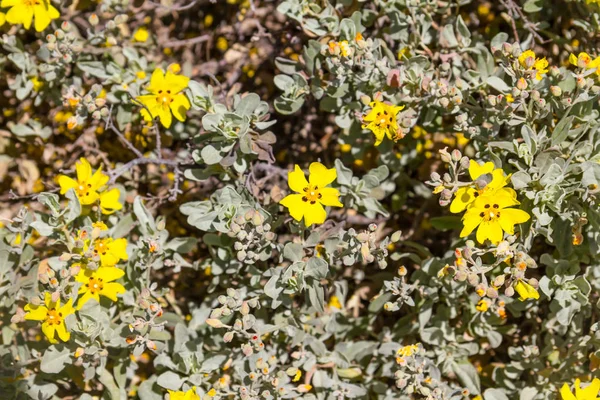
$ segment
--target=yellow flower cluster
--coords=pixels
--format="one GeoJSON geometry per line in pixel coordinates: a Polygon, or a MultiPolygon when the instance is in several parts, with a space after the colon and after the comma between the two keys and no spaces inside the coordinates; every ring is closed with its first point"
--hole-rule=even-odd
{"type": "Polygon", "coordinates": [[[455,198],[450,205],[450,211],[455,214],[466,210],[462,220],[464,226],[459,237],[465,237],[469,235],[477,228],[476,238],[478,242],[482,244],[487,240],[494,244],[498,244],[503,238],[503,232],[514,235],[514,225],[528,221],[530,216],[527,212],[510,207],[521,204],[516,200],[516,193],[513,189],[505,187],[511,176],[505,176],[503,169],[495,169],[493,163],[487,162],[483,166],[472,160],[468,169],[471,178],[474,183],[468,186],[459,188],[455,194],[455,198]],[[493,179],[485,186],[480,182],[480,178],[490,173],[493,179]]]}
{"type": "Polygon", "coordinates": [[[566,382],[560,390],[560,393],[562,400],[596,400],[600,399],[598,396],[600,389],[600,379],[594,378],[590,384],[586,387],[582,389],[580,379],[575,379],[575,395],[571,391],[569,386],[566,382]]]}
{"type": "Polygon", "coordinates": [[[535,80],[541,80],[543,75],[548,72],[548,62],[545,57],[543,58],[537,58],[535,53],[531,50],[525,50],[518,58],[519,64],[524,68],[529,71],[535,71],[535,80]]]}

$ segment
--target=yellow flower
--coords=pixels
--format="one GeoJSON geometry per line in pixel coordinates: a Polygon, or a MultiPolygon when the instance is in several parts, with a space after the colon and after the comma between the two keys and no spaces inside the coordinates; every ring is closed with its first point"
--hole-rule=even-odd
{"type": "Polygon", "coordinates": [[[302,374],[301,370],[298,369],[294,376],[292,380],[292,382],[298,382],[300,379],[302,375],[302,374]]]}
{"type": "Polygon", "coordinates": [[[342,306],[340,302],[338,297],[334,295],[333,297],[332,295],[328,303],[329,307],[331,307],[342,310],[342,306]]]}
{"type": "Polygon", "coordinates": [[[121,260],[128,260],[128,256],[126,250],[127,242],[126,238],[122,238],[114,240],[111,238],[104,238],[102,239],[98,239],[94,242],[92,250],[94,256],[98,255],[100,258],[100,263],[101,267],[113,267],[121,260]]]}
{"type": "Polygon", "coordinates": [[[186,117],[186,112],[191,106],[187,96],[181,92],[188,86],[189,77],[174,74],[170,71],[164,73],[162,69],[155,69],[150,80],[150,85],[146,88],[151,94],[139,96],[136,99],[148,108],[140,111],[146,121],[150,121],[154,118],[158,116],[163,126],[169,128],[172,122],[172,114],[180,121],[184,121],[186,117]]]}
{"type": "Polygon", "coordinates": [[[64,320],[67,316],[74,313],[71,299],[64,305],[60,307],[60,298],[55,302],[52,301],[52,295],[46,291],[44,305],[27,304],[24,309],[28,313],[23,317],[27,320],[31,320],[42,321],[42,331],[51,343],[57,343],[55,333],[63,342],[67,342],[70,338],[70,332],[67,332],[64,320]]]}
{"type": "Polygon", "coordinates": [[[405,106],[394,106],[378,101],[374,101],[370,103],[371,111],[363,117],[363,121],[368,123],[362,125],[362,129],[368,129],[372,131],[376,138],[375,146],[378,146],[382,142],[385,134],[390,140],[396,141],[401,138],[396,135],[397,129],[397,123],[396,116],[398,112],[402,110],[405,106]]]}
{"type": "MultiPolygon", "coordinates": [[[[47,0],[1,0],[0,7],[5,8],[11,7],[10,8],[5,17],[6,21],[14,25],[19,24],[23,24],[25,29],[29,29],[35,16],[35,21],[34,26],[36,31],[39,32],[43,31],[51,22],[51,20],[59,18],[61,13],[47,0]]],[[[0,18],[1,23],[3,18],[0,18]]]]}
{"type": "Polygon", "coordinates": [[[65,175],[59,175],[58,182],[61,188],[60,194],[64,194],[71,188],[75,189],[75,191],[82,205],[89,205],[95,203],[99,198],[98,190],[108,183],[109,177],[103,173],[102,174],[101,167],[92,174],[92,169],[89,162],[85,158],[81,158],[76,164],[77,181],[65,175]]]}
{"type": "Polygon", "coordinates": [[[92,225],[93,228],[98,228],[102,231],[104,231],[108,230],[108,229],[107,225],[104,222],[100,221],[96,221],[98,222],[94,222],[92,225]]]}
{"type": "Polygon", "coordinates": [[[476,307],[477,311],[481,312],[485,312],[487,311],[489,307],[488,303],[485,299],[481,299],[478,303],[476,307]]]}
{"type": "Polygon", "coordinates": [[[600,390],[600,379],[594,378],[592,382],[588,386],[583,389],[582,390],[580,386],[581,382],[579,378],[575,380],[575,396],[571,391],[569,385],[565,383],[560,390],[562,400],[596,400],[600,399],[599,397],[597,397],[600,390]]]}
{"type": "Polygon", "coordinates": [[[569,62],[576,67],[588,69],[597,68],[600,64],[600,57],[596,57],[593,61],[590,55],[584,52],[580,52],[576,57],[572,52],[569,57],[569,62]]]}
{"type": "MultiPolygon", "coordinates": [[[[39,92],[44,85],[44,82],[40,80],[37,76],[30,78],[30,80],[33,84],[33,90],[37,92],[39,92]]],[[[0,26],[2,25],[1,20],[1,15],[0,18],[0,26]]]]}
{"type": "Polygon", "coordinates": [[[93,173],[90,163],[84,158],[81,158],[76,164],[77,181],[65,175],[58,175],[58,182],[61,188],[60,193],[65,194],[69,189],[74,189],[77,196],[80,202],[83,206],[94,204],[99,200],[101,209],[103,214],[110,214],[122,208],[122,204],[119,202],[120,194],[119,189],[114,188],[105,192],[105,187],[109,179],[107,175],[103,173],[101,167],[93,173]]]}
{"type": "Polygon", "coordinates": [[[536,74],[535,78],[538,80],[542,80],[542,75],[548,73],[548,62],[545,57],[541,59],[536,58],[536,54],[531,50],[526,50],[519,56],[518,60],[521,66],[529,70],[535,70],[536,74]],[[530,66],[528,66],[528,60],[530,57],[533,61],[533,64],[530,66]]]}
{"type": "Polygon", "coordinates": [[[478,197],[466,212],[462,218],[464,226],[459,237],[465,237],[469,235],[478,227],[476,237],[478,242],[482,244],[487,240],[494,244],[498,244],[503,238],[503,231],[510,235],[514,235],[514,225],[525,222],[530,219],[530,215],[521,209],[507,208],[520,204],[510,192],[502,191],[496,191],[496,192],[478,197]]]}
{"type": "Polygon", "coordinates": [[[338,44],[340,47],[341,55],[344,57],[348,57],[350,52],[349,44],[345,39],[344,41],[338,42],[338,44]]]}
{"type": "Polygon", "coordinates": [[[168,390],[169,395],[170,395],[169,399],[172,400],[200,400],[200,399],[199,395],[197,395],[195,386],[192,387],[192,388],[185,392],[181,391],[174,391],[168,390]]]}
{"type": "Polygon", "coordinates": [[[494,169],[494,165],[491,161],[481,165],[474,160],[470,160],[469,173],[471,180],[475,181],[482,176],[488,174],[492,174],[492,180],[483,188],[463,187],[458,189],[450,206],[450,212],[455,213],[459,213],[465,210],[474,202],[476,198],[485,194],[491,194],[499,190],[501,194],[508,195],[516,197],[516,193],[513,189],[505,187],[510,179],[510,175],[505,176],[503,169],[494,169]]]}
{"type": "Polygon", "coordinates": [[[82,268],[76,277],[76,281],[82,283],[77,294],[82,295],[78,300],[77,311],[88,301],[93,298],[100,303],[100,295],[108,298],[114,302],[117,302],[117,294],[125,293],[124,286],[113,281],[122,277],[125,273],[123,270],[116,267],[101,267],[94,271],[82,268]]]}
{"type": "Polygon", "coordinates": [[[520,296],[519,300],[523,301],[529,299],[539,299],[539,293],[534,287],[527,283],[522,280],[518,280],[514,287],[514,288],[520,296]]]}
{"type": "Polygon", "coordinates": [[[221,51],[223,52],[227,50],[228,48],[228,42],[226,38],[224,37],[219,37],[217,40],[216,44],[216,48],[221,51]]]}
{"type": "Polygon", "coordinates": [[[297,164],[295,170],[288,173],[288,181],[289,187],[297,194],[290,194],[280,201],[283,206],[288,208],[291,215],[297,222],[303,219],[307,227],[313,224],[322,224],[325,220],[327,216],[326,209],[322,206],[328,206],[343,207],[339,200],[339,190],[327,186],[337,178],[337,173],[335,168],[328,169],[322,164],[318,162],[313,162],[309,168],[309,181],[306,180],[304,173],[297,164]]]}
{"type": "Polygon", "coordinates": [[[134,41],[139,42],[145,42],[147,41],[149,37],[149,33],[146,27],[141,27],[136,30],[136,31],[133,36],[134,41]]]}
{"type": "Polygon", "coordinates": [[[413,355],[419,351],[419,343],[417,343],[417,344],[405,346],[397,350],[397,355],[403,357],[409,357],[413,355]]]}
{"type": "Polygon", "coordinates": [[[6,15],[4,13],[0,12],[0,26],[1,26],[5,23],[6,19],[6,15]]]}

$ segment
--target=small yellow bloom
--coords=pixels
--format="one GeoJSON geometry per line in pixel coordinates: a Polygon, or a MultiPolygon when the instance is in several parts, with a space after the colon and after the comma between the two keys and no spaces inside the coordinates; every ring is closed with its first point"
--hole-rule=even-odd
{"type": "Polygon", "coordinates": [[[291,189],[297,193],[286,196],[280,203],[289,209],[290,215],[297,221],[301,221],[303,217],[307,227],[313,224],[322,224],[325,220],[327,216],[324,206],[343,207],[343,204],[339,200],[339,190],[328,187],[337,177],[337,173],[335,168],[328,169],[322,164],[318,162],[313,162],[309,168],[309,181],[307,181],[303,171],[296,164],[294,171],[288,172],[288,183],[291,189]]]}
{"type": "Polygon", "coordinates": [[[180,71],[181,73],[181,65],[177,63],[173,63],[168,65],[167,70],[172,72],[174,74],[178,74],[180,71]]]}
{"type": "Polygon", "coordinates": [[[0,17],[0,26],[4,23],[4,19],[9,23],[14,25],[22,23],[25,29],[30,29],[35,16],[34,28],[37,32],[41,32],[46,29],[52,20],[60,17],[59,11],[51,4],[49,0],[39,0],[35,1],[29,0],[2,0],[0,4],[2,8],[10,8],[4,17],[0,17]]]}
{"type": "Polygon", "coordinates": [[[518,61],[522,67],[528,70],[535,70],[536,74],[535,78],[538,80],[542,80],[542,75],[546,74],[549,70],[548,69],[548,61],[544,58],[540,59],[536,58],[536,54],[531,50],[526,50],[519,56],[518,61]],[[533,63],[529,66],[528,65],[529,63],[533,63]]]}
{"type": "Polygon", "coordinates": [[[135,32],[133,36],[133,40],[137,42],[145,42],[147,41],[149,37],[149,33],[147,28],[145,27],[139,27],[135,32]]]}
{"type": "Polygon", "coordinates": [[[535,299],[535,300],[539,299],[539,293],[534,287],[527,283],[522,280],[518,280],[514,287],[514,288],[520,296],[519,300],[523,301],[529,299],[535,299]]]}
{"type": "MultiPolygon", "coordinates": [[[[39,92],[42,88],[44,86],[44,82],[40,80],[37,76],[33,76],[35,77],[30,78],[30,80],[33,84],[33,89],[35,92],[39,92]]],[[[0,22],[0,26],[2,25],[0,22]]]]}
{"type": "Polygon", "coordinates": [[[122,277],[125,273],[124,270],[114,267],[101,267],[94,271],[83,268],[76,277],[76,281],[82,283],[77,294],[82,295],[78,300],[77,311],[88,301],[93,298],[100,303],[100,295],[108,298],[114,302],[117,302],[117,294],[125,293],[125,287],[119,283],[112,282],[122,277]]]}
{"type": "Polygon", "coordinates": [[[478,303],[476,307],[477,311],[481,312],[485,312],[488,310],[489,306],[488,302],[484,299],[481,299],[478,303]]]}
{"type": "Polygon", "coordinates": [[[217,393],[215,389],[213,388],[212,388],[208,391],[207,395],[212,398],[212,397],[216,396],[217,393]]]}
{"type": "Polygon", "coordinates": [[[196,392],[196,388],[194,385],[192,388],[185,392],[181,391],[174,391],[168,390],[169,396],[169,400],[200,400],[199,396],[196,392]]]}
{"type": "Polygon", "coordinates": [[[218,38],[216,44],[216,48],[222,52],[225,52],[228,48],[228,42],[226,38],[221,36],[221,37],[218,38]]]}
{"type": "Polygon", "coordinates": [[[213,24],[214,18],[211,14],[207,14],[204,18],[204,24],[205,28],[209,28],[213,24]]]}
{"type": "Polygon", "coordinates": [[[96,221],[98,222],[94,222],[92,225],[93,228],[98,228],[102,231],[104,231],[108,230],[108,229],[107,225],[104,222],[100,221],[96,221]]]}
{"type": "Polygon", "coordinates": [[[387,104],[380,101],[374,101],[370,103],[371,111],[363,117],[363,121],[368,123],[362,125],[362,129],[368,129],[372,131],[376,138],[375,146],[378,146],[383,140],[384,136],[386,136],[391,140],[396,141],[402,138],[397,135],[397,123],[396,116],[398,112],[402,110],[405,106],[396,106],[387,104]]]}
{"type": "Polygon", "coordinates": [[[582,389],[580,379],[575,379],[575,396],[571,391],[569,386],[566,382],[560,390],[562,400],[597,400],[600,389],[600,379],[594,378],[590,384],[586,387],[582,389]]]}
{"type": "Polygon", "coordinates": [[[579,68],[589,69],[596,68],[600,65],[600,57],[596,57],[596,58],[592,60],[592,57],[588,54],[584,52],[580,52],[576,57],[572,52],[569,57],[569,62],[573,65],[579,68]]]}
{"type": "Polygon", "coordinates": [[[341,310],[342,308],[342,306],[340,302],[338,297],[334,295],[333,297],[332,295],[328,303],[329,307],[332,307],[341,310]]]}
{"type": "Polygon", "coordinates": [[[294,382],[298,382],[300,379],[302,375],[302,374],[301,370],[298,369],[294,376],[292,380],[294,382]]]}
{"type": "Polygon", "coordinates": [[[308,384],[298,385],[297,391],[301,393],[305,393],[309,392],[312,388],[312,385],[308,384]]]}
{"type": "Polygon", "coordinates": [[[438,186],[434,188],[433,193],[434,194],[438,194],[442,192],[445,188],[445,186],[443,185],[438,185],[438,186]]]}
{"type": "Polygon", "coordinates": [[[142,109],[141,113],[146,121],[150,121],[154,118],[159,117],[160,121],[165,128],[170,128],[173,114],[178,121],[185,121],[186,115],[186,111],[190,109],[191,105],[186,95],[182,91],[188,86],[189,78],[185,76],[177,75],[168,70],[165,75],[162,69],[157,69],[153,72],[150,83],[146,89],[151,94],[139,96],[135,99],[148,108],[142,109]]]}
{"type": "Polygon", "coordinates": [[[494,244],[498,244],[503,238],[503,232],[507,232],[510,236],[514,234],[514,226],[530,219],[530,215],[526,212],[520,209],[508,208],[520,204],[510,193],[504,191],[497,191],[492,194],[478,197],[466,212],[462,218],[464,226],[459,237],[465,237],[469,235],[478,227],[476,237],[478,242],[482,244],[487,240],[494,244]]]}
{"type": "Polygon", "coordinates": [[[75,311],[72,305],[72,298],[66,304],[61,307],[60,302],[60,298],[55,302],[52,301],[52,295],[46,291],[44,305],[27,304],[23,309],[28,313],[23,317],[27,320],[43,321],[42,326],[42,331],[51,343],[57,343],[56,334],[63,342],[67,342],[70,338],[70,333],[66,329],[64,319],[75,311]]]}
{"type": "Polygon", "coordinates": [[[140,71],[136,72],[136,78],[140,80],[142,80],[146,78],[146,73],[143,71],[140,71]]]}
{"type": "Polygon", "coordinates": [[[418,344],[408,345],[403,347],[397,350],[397,355],[401,357],[409,357],[419,352],[420,348],[419,347],[420,343],[416,343],[418,344]]]}
{"type": "MultiPolygon", "coordinates": [[[[93,172],[90,164],[85,158],[81,158],[76,164],[77,181],[65,175],[58,175],[58,182],[61,188],[60,193],[65,194],[69,189],[74,189],[77,196],[81,204],[85,206],[91,205],[99,201],[101,209],[103,214],[110,214],[122,208],[122,204],[119,202],[120,194],[119,189],[115,188],[109,190],[105,190],[109,179],[107,175],[103,173],[101,168],[93,172]]],[[[58,118],[58,113],[55,118],[58,118]]]]}
{"type": "Polygon", "coordinates": [[[363,35],[359,32],[355,34],[355,40],[356,42],[364,40],[364,39],[363,35]]]}

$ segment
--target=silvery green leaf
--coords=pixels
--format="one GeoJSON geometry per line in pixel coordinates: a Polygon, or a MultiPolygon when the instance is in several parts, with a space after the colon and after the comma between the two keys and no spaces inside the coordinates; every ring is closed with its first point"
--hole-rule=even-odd
{"type": "Polygon", "coordinates": [[[462,17],[462,16],[459,15],[457,19],[456,24],[457,31],[460,36],[459,35],[459,40],[462,47],[467,47],[470,45],[471,41],[471,33],[469,29],[466,25],[462,17]]]}
{"type": "Polygon", "coordinates": [[[184,381],[179,375],[174,372],[170,371],[166,371],[157,377],[157,384],[162,387],[166,389],[175,391],[179,390],[184,381]]]}
{"type": "Polygon", "coordinates": [[[444,47],[449,48],[453,48],[458,46],[458,41],[455,35],[453,26],[449,24],[443,27],[440,39],[440,44],[444,47]]]}
{"type": "Polygon", "coordinates": [[[308,291],[308,297],[310,301],[309,305],[311,305],[319,312],[324,312],[324,290],[319,281],[315,280],[312,285],[307,287],[308,291]]]}
{"type": "Polygon", "coordinates": [[[481,392],[481,388],[479,375],[477,371],[474,366],[470,363],[457,363],[453,362],[452,365],[452,369],[456,375],[459,381],[469,390],[471,394],[477,395],[481,392]]]}
{"type": "Polygon", "coordinates": [[[292,243],[290,242],[285,245],[284,249],[284,253],[283,253],[285,258],[293,262],[297,262],[302,260],[304,256],[304,250],[302,245],[297,243],[292,243]]]}
{"type": "Polygon", "coordinates": [[[487,85],[493,88],[499,92],[502,93],[510,93],[511,89],[502,79],[496,76],[490,76],[486,81],[487,85]]]}
{"type": "Polygon", "coordinates": [[[308,261],[305,268],[305,276],[311,276],[317,279],[321,279],[326,277],[328,273],[328,265],[326,261],[319,257],[311,257],[308,261]]]}
{"type": "Polygon", "coordinates": [[[153,234],[156,230],[154,218],[144,205],[140,196],[138,196],[134,199],[133,208],[133,212],[140,224],[140,228],[145,235],[153,234]]]}
{"type": "Polygon", "coordinates": [[[506,395],[503,390],[499,389],[488,389],[484,392],[483,396],[484,400],[509,400],[509,399],[506,395]]]}
{"type": "Polygon", "coordinates": [[[211,357],[202,362],[201,366],[200,371],[206,373],[217,370],[223,366],[227,360],[227,356],[222,354],[218,354],[211,357]]]}
{"type": "Polygon", "coordinates": [[[51,374],[57,374],[63,370],[66,364],[70,364],[71,358],[71,352],[68,347],[62,345],[50,346],[45,352],[41,360],[40,367],[41,371],[51,374]]]}
{"type": "Polygon", "coordinates": [[[565,140],[568,136],[569,130],[575,117],[566,115],[560,120],[554,129],[552,133],[551,140],[553,145],[559,144],[565,140]]]}

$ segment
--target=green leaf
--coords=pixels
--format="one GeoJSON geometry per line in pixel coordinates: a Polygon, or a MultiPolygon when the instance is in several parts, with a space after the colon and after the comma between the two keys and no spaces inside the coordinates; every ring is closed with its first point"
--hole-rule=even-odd
{"type": "Polygon", "coordinates": [[[430,222],[433,227],[441,231],[453,230],[457,229],[461,229],[463,225],[461,221],[461,217],[457,216],[443,216],[441,217],[435,217],[430,219],[430,222]]]}
{"type": "Polygon", "coordinates": [[[51,374],[57,374],[63,370],[66,364],[70,363],[71,359],[71,353],[69,349],[62,345],[57,346],[52,346],[47,349],[43,356],[41,361],[40,366],[41,371],[51,374]]]}
{"type": "Polygon", "coordinates": [[[565,115],[558,123],[554,129],[551,137],[552,145],[556,145],[562,143],[566,139],[573,121],[573,119],[576,117],[572,116],[565,115]]]}

